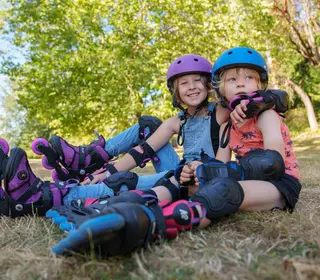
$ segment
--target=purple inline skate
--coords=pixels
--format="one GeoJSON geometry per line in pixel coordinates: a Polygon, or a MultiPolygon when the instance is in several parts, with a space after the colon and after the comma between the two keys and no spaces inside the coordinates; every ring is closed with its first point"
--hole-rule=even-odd
{"type": "Polygon", "coordinates": [[[62,138],[58,136],[53,136],[49,139],[49,143],[46,139],[40,138],[36,139],[32,144],[32,148],[33,152],[39,155],[45,154],[42,160],[42,163],[45,168],[50,170],[55,169],[52,174],[53,181],[66,181],[69,179],[78,179],[79,181],[83,181],[88,173],[90,174],[104,166],[111,158],[108,153],[104,150],[105,142],[104,137],[95,131],[97,138],[87,146],[81,146],[77,147],[70,144],[62,138]]]}
{"type": "Polygon", "coordinates": [[[10,153],[10,156],[7,162],[6,170],[4,173],[4,198],[1,209],[2,214],[12,217],[17,217],[27,215],[35,215],[44,216],[46,212],[54,206],[59,206],[63,204],[62,197],[68,192],[67,183],[56,183],[44,182],[33,173],[30,167],[25,151],[20,148],[13,148],[10,153]]]}

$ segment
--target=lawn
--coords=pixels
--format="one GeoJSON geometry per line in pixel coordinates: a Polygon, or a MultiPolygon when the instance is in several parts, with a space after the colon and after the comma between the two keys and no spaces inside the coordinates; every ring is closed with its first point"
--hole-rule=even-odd
{"type": "MultiPolygon", "coordinates": [[[[247,213],[239,213],[224,219],[218,223],[205,230],[200,231],[196,230],[182,233],[173,241],[154,245],[147,249],[136,252],[129,256],[106,259],[102,259],[94,255],[75,255],[71,257],[56,257],[51,254],[49,248],[62,239],[65,234],[45,218],[37,218],[31,217],[18,219],[0,218],[0,279],[233,279],[285,279],[320,279],[320,144],[320,135],[310,137],[299,138],[294,141],[296,154],[300,162],[303,189],[296,210],[292,214],[285,212],[247,213]]],[[[40,171],[39,162],[33,160],[31,164],[42,178],[49,175],[46,171],[40,171]]]]}

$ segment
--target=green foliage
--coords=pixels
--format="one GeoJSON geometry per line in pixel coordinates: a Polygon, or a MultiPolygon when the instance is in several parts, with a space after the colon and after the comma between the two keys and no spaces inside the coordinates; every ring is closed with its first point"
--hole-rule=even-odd
{"type": "MultiPolygon", "coordinates": [[[[277,60],[274,64],[276,68],[281,66],[287,75],[296,75],[296,63],[301,63],[288,38],[284,36],[285,26],[271,12],[272,6],[269,1],[235,0],[228,2],[220,0],[184,1],[155,0],[149,1],[74,0],[58,1],[47,0],[25,1],[17,1],[11,0],[9,8],[6,12],[6,26],[14,38],[14,44],[28,49],[26,63],[19,65],[9,59],[2,65],[2,71],[10,76],[16,85],[17,103],[26,111],[25,120],[26,126],[21,130],[29,130],[29,123],[40,124],[31,130],[36,137],[44,137],[49,133],[56,133],[66,136],[90,137],[94,128],[105,135],[110,136],[121,131],[136,122],[138,117],[143,114],[152,114],[164,120],[176,112],[171,105],[171,97],[166,87],[165,77],[168,66],[178,56],[188,53],[197,53],[214,61],[225,49],[239,45],[248,45],[277,60]]],[[[315,86],[313,82],[319,78],[318,72],[310,69],[306,84],[311,93],[317,95],[319,84],[315,86]]]]}
{"type": "Polygon", "coordinates": [[[285,122],[288,126],[290,130],[292,138],[304,132],[308,129],[308,120],[305,108],[301,108],[291,109],[286,115],[286,117],[285,122]]]}

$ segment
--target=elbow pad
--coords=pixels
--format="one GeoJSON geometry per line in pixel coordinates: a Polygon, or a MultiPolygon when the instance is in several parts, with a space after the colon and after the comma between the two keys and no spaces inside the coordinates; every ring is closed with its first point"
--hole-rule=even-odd
{"type": "Polygon", "coordinates": [[[146,163],[151,160],[152,160],[157,164],[161,163],[160,162],[160,160],[158,157],[156,153],[153,149],[147,142],[144,142],[139,146],[142,150],[142,152],[137,151],[136,149],[132,148],[128,153],[132,156],[136,163],[136,165],[142,168],[145,167],[146,163]]]}

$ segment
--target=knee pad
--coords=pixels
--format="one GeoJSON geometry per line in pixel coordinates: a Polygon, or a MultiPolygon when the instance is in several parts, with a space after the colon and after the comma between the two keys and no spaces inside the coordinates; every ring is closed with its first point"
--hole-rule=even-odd
{"type": "Polygon", "coordinates": [[[151,160],[153,160],[157,165],[160,161],[159,158],[158,158],[156,153],[153,149],[147,142],[144,142],[139,146],[142,150],[142,152],[137,151],[136,149],[132,148],[128,153],[132,156],[136,163],[136,165],[142,168],[145,167],[146,163],[151,160]]]}
{"type": "Polygon", "coordinates": [[[243,190],[241,186],[235,179],[231,178],[216,178],[202,185],[193,197],[191,197],[191,201],[198,202],[203,205],[206,211],[206,217],[211,220],[216,220],[225,215],[237,212],[244,198],[244,194],[243,190]]]}
{"type": "Polygon", "coordinates": [[[276,151],[272,150],[257,150],[252,152],[251,152],[244,156],[239,158],[239,164],[235,162],[231,161],[227,162],[226,164],[222,162],[217,160],[213,160],[208,163],[200,165],[201,166],[197,167],[196,173],[199,180],[202,184],[215,178],[221,178],[230,177],[236,179],[237,181],[244,180],[264,180],[262,181],[277,180],[285,174],[285,168],[284,161],[280,153],[276,151]]]}
{"type": "Polygon", "coordinates": [[[114,191],[114,195],[119,193],[122,186],[125,185],[128,189],[129,190],[135,190],[138,182],[138,175],[135,173],[128,171],[122,171],[114,174],[110,176],[103,181],[106,185],[114,191]]]}
{"type": "Polygon", "coordinates": [[[266,180],[264,181],[273,180],[277,180],[285,174],[285,166],[284,161],[280,153],[274,150],[256,150],[240,158],[239,157],[239,162],[244,172],[244,178],[251,180],[266,180]]]}
{"type": "Polygon", "coordinates": [[[149,138],[157,129],[162,123],[162,121],[155,117],[151,116],[141,116],[138,121],[139,125],[139,139],[141,140],[145,140],[149,138]],[[150,131],[147,131],[147,127],[148,129],[150,131]]]}
{"type": "Polygon", "coordinates": [[[180,196],[179,193],[179,187],[178,187],[170,181],[170,176],[171,178],[174,174],[174,172],[173,171],[169,171],[161,178],[157,181],[153,187],[154,188],[158,186],[162,186],[166,187],[169,191],[171,195],[172,199],[172,201],[174,201],[178,200],[180,196]]]}

